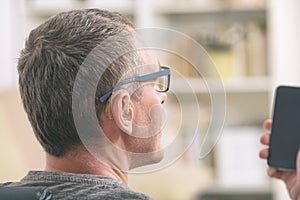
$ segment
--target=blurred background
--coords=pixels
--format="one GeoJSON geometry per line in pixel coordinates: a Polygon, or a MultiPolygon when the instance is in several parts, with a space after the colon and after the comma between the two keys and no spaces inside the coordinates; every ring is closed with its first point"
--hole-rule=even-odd
{"type": "MultiPolygon", "coordinates": [[[[30,30],[52,15],[62,11],[78,8],[88,8],[95,7],[119,12],[129,17],[138,28],[147,27],[156,27],[169,28],[186,34],[202,45],[207,51],[217,68],[223,81],[227,98],[227,109],[226,122],[221,138],[209,155],[199,159],[199,143],[198,139],[178,160],[168,167],[152,173],[137,175],[130,175],[129,184],[135,190],[146,193],[155,199],[241,200],[253,199],[260,200],[285,200],[289,199],[282,182],[271,180],[265,175],[266,163],[258,158],[258,153],[261,147],[259,143],[259,137],[263,133],[262,124],[264,120],[271,117],[274,89],[280,84],[300,85],[300,61],[299,57],[300,47],[300,1],[296,0],[285,1],[281,0],[168,0],[153,1],[148,0],[2,0],[0,4],[2,8],[0,19],[2,27],[0,34],[1,45],[0,50],[1,65],[0,92],[0,182],[15,181],[25,176],[28,170],[44,168],[44,153],[35,139],[33,133],[23,109],[18,92],[16,63],[19,53],[30,30]]],[[[199,101],[201,115],[199,137],[201,141],[201,131],[206,129],[209,123],[211,102],[208,91],[200,87],[196,87],[194,91],[199,101]]],[[[201,81],[201,77],[195,73],[195,69],[187,61],[171,56],[162,56],[164,61],[173,66],[185,66],[177,69],[189,81],[201,81]]],[[[181,124],[186,128],[179,134],[183,145],[190,136],[189,131],[189,124],[181,124]]],[[[177,112],[176,96],[171,94],[169,98],[168,111],[177,112]]],[[[182,41],[178,40],[169,44],[186,52],[190,50],[188,45],[182,41]]],[[[179,123],[175,117],[171,122],[175,126],[179,123]]],[[[175,95],[188,96],[187,91],[175,95]]],[[[190,101],[187,97],[183,103],[189,105],[190,101]]],[[[176,79],[172,84],[180,86],[176,79]]],[[[212,76],[207,78],[213,80],[217,77],[212,76]]],[[[188,108],[193,110],[193,104],[188,108]]]]}

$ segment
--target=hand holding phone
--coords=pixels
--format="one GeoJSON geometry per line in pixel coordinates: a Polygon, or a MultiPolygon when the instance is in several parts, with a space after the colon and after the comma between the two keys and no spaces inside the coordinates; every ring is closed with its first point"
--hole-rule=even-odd
{"type": "Polygon", "coordinates": [[[296,163],[297,153],[300,146],[300,88],[296,87],[283,86],[279,86],[276,91],[274,108],[273,115],[273,121],[271,130],[269,151],[268,164],[271,167],[283,170],[296,170],[296,163]]]}
{"type": "MultiPolygon", "coordinates": [[[[299,200],[300,198],[300,151],[298,151],[297,160],[297,167],[296,171],[289,170],[282,170],[271,167],[268,168],[267,171],[268,176],[282,180],[285,184],[290,196],[292,200],[299,200]]],[[[265,129],[266,133],[261,136],[260,140],[261,144],[266,145],[268,146],[262,149],[261,149],[259,154],[260,158],[265,159],[269,158],[269,148],[268,148],[270,144],[270,133],[272,124],[272,120],[266,120],[263,125],[264,129],[265,129]]]]}

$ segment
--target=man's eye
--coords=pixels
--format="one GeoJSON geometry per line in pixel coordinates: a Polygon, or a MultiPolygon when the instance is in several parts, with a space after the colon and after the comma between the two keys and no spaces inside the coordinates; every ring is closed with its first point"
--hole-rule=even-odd
{"type": "Polygon", "coordinates": [[[163,84],[160,78],[158,78],[154,81],[155,89],[158,91],[162,91],[163,87],[163,84]]]}
{"type": "Polygon", "coordinates": [[[158,85],[154,85],[154,89],[157,91],[160,91],[161,90],[158,85]]]}

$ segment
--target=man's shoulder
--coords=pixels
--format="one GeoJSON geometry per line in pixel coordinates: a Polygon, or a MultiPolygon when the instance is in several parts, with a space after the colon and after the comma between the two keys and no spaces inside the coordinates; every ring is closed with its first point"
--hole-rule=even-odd
{"type": "Polygon", "coordinates": [[[134,191],[130,189],[126,190],[117,190],[113,191],[113,189],[109,196],[110,197],[112,198],[110,199],[115,199],[118,200],[116,199],[135,200],[150,200],[152,199],[148,196],[142,193],[139,193],[134,191]]]}
{"type": "Polygon", "coordinates": [[[106,177],[102,177],[90,175],[76,174],[59,173],[47,172],[31,172],[19,182],[12,182],[4,183],[0,184],[0,186],[7,187],[33,187],[37,186],[46,187],[53,195],[54,199],[59,200],[83,199],[92,200],[96,199],[113,200],[125,199],[129,200],[150,200],[150,197],[144,194],[140,193],[134,191],[118,180],[106,177]]]}
{"type": "Polygon", "coordinates": [[[20,182],[9,182],[5,183],[0,183],[0,197],[1,195],[1,189],[5,188],[10,190],[12,189],[19,192],[24,191],[17,188],[26,188],[27,192],[28,190],[37,191],[37,189],[41,190],[42,189],[47,191],[47,193],[53,196],[55,200],[75,200],[79,199],[94,200],[98,199],[109,200],[151,200],[151,198],[143,193],[139,193],[134,191],[129,188],[125,189],[121,187],[110,188],[90,186],[90,187],[83,183],[75,185],[69,185],[69,187],[64,187],[60,184],[58,185],[54,185],[46,187],[44,185],[38,186],[34,185],[20,184],[20,182]]]}
{"type": "Polygon", "coordinates": [[[3,187],[11,185],[13,182],[2,182],[4,183],[0,183],[0,187],[3,187]]]}
{"type": "Polygon", "coordinates": [[[150,200],[152,199],[148,196],[141,193],[118,192],[113,192],[115,193],[111,193],[103,195],[104,194],[96,195],[95,197],[87,198],[89,199],[99,199],[97,198],[101,197],[101,199],[117,200],[150,200]]]}
{"type": "Polygon", "coordinates": [[[51,192],[49,191],[47,187],[39,186],[33,186],[27,187],[15,185],[11,182],[7,182],[5,183],[0,183],[0,199],[7,200],[33,200],[51,200],[53,196],[51,192]]]}

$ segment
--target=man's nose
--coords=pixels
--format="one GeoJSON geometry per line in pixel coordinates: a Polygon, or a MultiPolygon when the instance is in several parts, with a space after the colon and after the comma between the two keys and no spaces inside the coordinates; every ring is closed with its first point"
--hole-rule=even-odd
{"type": "Polygon", "coordinates": [[[167,99],[167,93],[159,93],[161,100],[161,104],[164,104],[167,99]]]}

